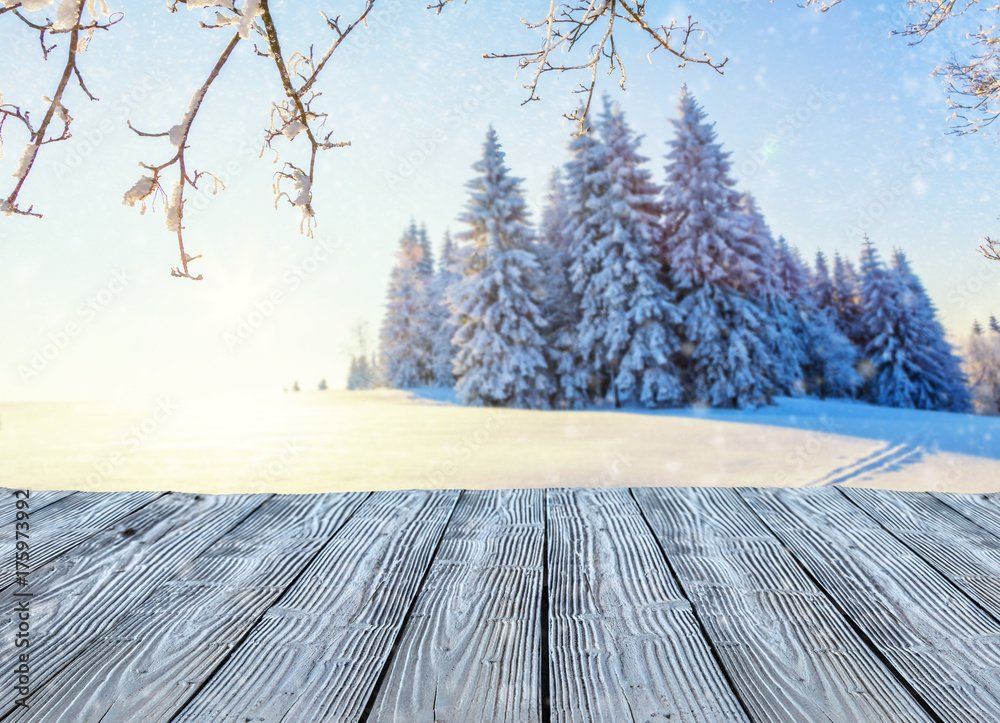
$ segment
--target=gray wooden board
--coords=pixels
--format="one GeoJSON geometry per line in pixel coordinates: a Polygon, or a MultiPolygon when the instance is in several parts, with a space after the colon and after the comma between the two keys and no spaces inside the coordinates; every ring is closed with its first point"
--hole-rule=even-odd
{"type": "Polygon", "coordinates": [[[940,493],[929,493],[935,498],[959,512],[977,525],[995,536],[1000,537],[1000,493],[982,494],[940,493]]]}
{"type": "MultiPolygon", "coordinates": [[[[46,505],[30,516],[29,541],[29,586],[34,573],[68,550],[166,493],[160,492],[119,492],[91,493],[79,492],[46,505]]],[[[2,556],[3,562],[0,571],[0,590],[15,582],[15,568],[13,560],[13,547],[16,536],[16,522],[12,521],[0,527],[0,541],[10,541],[11,554],[2,556]]]]}
{"type": "Polygon", "coordinates": [[[833,487],[810,489],[739,489],[740,494],[819,582],[822,589],[835,601],[941,720],[967,723],[973,720],[994,723],[1000,719],[1000,625],[930,566],[833,487]]]}
{"type": "Polygon", "coordinates": [[[657,542],[627,489],[550,489],[547,494],[551,716],[552,723],[669,720],[673,723],[692,721],[747,721],[745,714],[711,652],[691,608],[673,578],[657,542]]]}
{"type": "Polygon", "coordinates": [[[635,488],[633,492],[657,536],[685,592],[694,605],[742,702],[754,720],[795,723],[806,721],[929,721],[927,714],[842,617],[841,613],[804,573],[795,560],[731,488],[635,488]]]}
{"type": "MultiPolygon", "coordinates": [[[[31,688],[45,698],[43,683],[72,660],[91,641],[146,598],[160,584],[172,576],[265,501],[271,495],[199,495],[174,493],[161,497],[95,535],[53,561],[31,578],[31,688]]],[[[13,672],[20,649],[13,646],[18,620],[12,616],[3,620],[3,639],[7,644],[0,651],[0,670],[13,672]]],[[[15,608],[20,587],[15,584],[0,592],[0,610],[10,614],[15,608]]],[[[0,716],[14,707],[12,686],[2,692],[0,716]]]]}
{"type": "Polygon", "coordinates": [[[996,618],[1000,620],[1000,538],[986,531],[955,510],[927,493],[902,493],[884,490],[842,489],[845,494],[906,545],[996,618]]]}
{"type": "Polygon", "coordinates": [[[447,721],[451,723],[540,723],[540,622],[545,526],[543,490],[466,490],[456,507],[378,695],[369,722],[418,721],[447,721]]]}
{"type": "Polygon", "coordinates": [[[170,720],[259,618],[366,498],[366,493],[275,496],[265,502],[236,527],[220,537],[201,555],[184,561],[177,572],[155,589],[141,604],[120,619],[28,700],[29,710],[20,709],[5,721],[57,723],[142,721],[146,723],[170,720]]]}
{"type": "Polygon", "coordinates": [[[376,492],[365,502],[278,602],[270,608],[233,653],[180,712],[174,721],[260,722],[358,721],[372,694],[458,498],[459,491],[376,492]]]}
{"type": "MultiPolygon", "coordinates": [[[[28,490],[28,514],[33,515],[50,504],[76,493],[72,490],[61,491],[57,490],[50,491],[46,490],[39,491],[33,490],[28,490]]],[[[23,494],[15,497],[14,493],[19,490],[0,488],[0,527],[15,521],[18,510],[15,503],[19,499],[23,499],[23,494]]]]}

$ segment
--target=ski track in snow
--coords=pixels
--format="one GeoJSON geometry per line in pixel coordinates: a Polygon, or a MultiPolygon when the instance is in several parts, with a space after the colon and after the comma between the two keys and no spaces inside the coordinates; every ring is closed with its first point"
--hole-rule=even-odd
{"type": "Polygon", "coordinates": [[[858,481],[866,475],[872,475],[882,472],[894,471],[908,464],[919,462],[923,457],[925,450],[923,446],[906,443],[887,443],[882,448],[851,463],[833,470],[819,479],[803,486],[809,487],[830,486],[853,481],[858,481]]]}

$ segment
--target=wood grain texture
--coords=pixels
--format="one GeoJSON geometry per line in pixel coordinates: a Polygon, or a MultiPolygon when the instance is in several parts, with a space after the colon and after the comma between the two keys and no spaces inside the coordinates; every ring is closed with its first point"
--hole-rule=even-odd
{"type": "MultiPolygon", "coordinates": [[[[163,492],[140,492],[106,493],[77,492],[46,505],[30,515],[30,577],[56,558],[85,540],[100,532],[164,494],[163,492]]],[[[0,590],[15,582],[15,568],[12,554],[3,556],[0,566],[0,590]]],[[[0,527],[0,540],[10,540],[12,545],[16,537],[15,520],[0,527]]]]}
{"type": "Polygon", "coordinates": [[[744,721],[748,720],[711,652],[691,608],[673,578],[657,542],[627,489],[550,489],[547,494],[551,719],[554,723],[644,721],[744,721]]]}
{"type": "Polygon", "coordinates": [[[369,723],[403,721],[446,721],[450,723],[541,723],[539,678],[543,557],[545,530],[544,491],[538,490],[465,491],[457,505],[380,690],[369,723]]]}
{"type": "Polygon", "coordinates": [[[835,606],[802,571],[799,565],[731,488],[637,488],[632,490],[673,568],[687,597],[691,600],[739,696],[754,720],[793,723],[812,721],[931,721],[905,688],[852,629],[835,606]]]}
{"type": "Polygon", "coordinates": [[[19,709],[8,721],[59,723],[99,720],[104,723],[169,721],[267,609],[276,600],[368,495],[361,493],[270,497],[227,534],[216,534],[214,543],[197,557],[185,559],[146,599],[119,619],[29,699],[30,710],[19,709]]]}
{"type": "Polygon", "coordinates": [[[844,493],[896,537],[992,615],[1000,621],[1000,538],[988,532],[957,511],[927,493],[904,494],[886,490],[842,489],[844,493]]]}
{"type": "Polygon", "coordinates": [[[935,498],[957,511],[983,529],[1000,538],[1000,493],[980,494],[940,493],[929,493],[935,498]]]}
{"type": "MultiPolygon", "coordinates": [[[[62,669],[90,643],[138,605],[158,586],[172,577],[267,499],[270,495],[209,496],[169,493],[90,538],[55,560],[32,578],[30,603],[33,629],[31,643],[35,655],[32,667],[32,688],[46,698],[44,683],[62,669]]],[[[10,618],[3,621],[3,636],[9,644],[0,649],[0,670],[13,670],[19,650],[12,645],[17,621],[10,618]]],[[[13,584],[0,594],[0,610],[13,612],[19,587],[13,584]]],[[[0,715],[13,709],[13,691],[4,690],[0,715]]]]}
{"type": "Polygon", "coordinates": [[[818,582],[821,587],[842,609],[941,720],[967,723],[971,721],[994,722],[1000,719],[1000,625],[925,562],[833,487],[813,489],[742,489],[738,491],[818,582]]]}
{"type": "Polygon", "coordinates": [[[358,721],[373,692],[459,496],[459,491],[376,492],[366,501],[276,604],[269,608],[250,634],[172,721],[273,722],[358,721]]]}
{"type": "MultiPolygon", "coordinates": [[[[31,515],[38,513],[41,509],[59,500],[77,493],[71,490],[28,490],[29,511],[31,515]]],[[[0,488],[0,527],[15,521],[17,512],[14,494],[15,490],[7,488],[0,488]]]]}

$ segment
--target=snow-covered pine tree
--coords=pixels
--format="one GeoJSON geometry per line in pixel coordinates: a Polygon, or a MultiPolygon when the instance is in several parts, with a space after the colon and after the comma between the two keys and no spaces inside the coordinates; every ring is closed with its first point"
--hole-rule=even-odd
{"type": "Polygon", "coordinates": [[[964,370],[967,376],[973,405],[976,412],[980,414],[993,415],[1000,414],[1000,334],[990,331],[985,334],[977,319],[973,326],[972,333],[966,345],[964,364],[964,370]]]}
{"type": "Polygon", "coordinates": [[[988,325],[989,329],[995,333],[1000,334],[1000,322],[996,319],[995,315],[991,314],[989,318],[988,325]]]}
{"type": "Polygon", "coordinates": [[[432,382],[431,365],[431,338],[428,327],[429,292],[424,260],[426,255],[413,223],[401,238],[396,263],[391,275],[385,314],[380,332],[380,359],[383,379],[388,386],[396,388],[407,388],[427,385],[432,382]]]}
{"type": "Polygon", "coordinates": [[[648,406],[681,403],[684,392],[672,359],[679,347],[674,328],[681,321],[671,294],[659,279],[662,268],[657,253],[657,187],[641,164],[648,159],[638,154],[640,140],[630,129],[620,111],[605,96],[604,109],[598,125],[605,152],[604,169],[595,180],[586,208],[590,212],[586,222],[577,225],[571,248],[574,292],[580,296],[581,317],[576,327],[577,356],[596,376],[608,378],[616,404],[634,399],[648,406]]]}
{"type": "Polygon", "coordinates": [[[346,390],[356,390],[361,388],[361,380],[359,366],[358,357],[352,355],[350,359],[350,363],[346,383],[346,390]]]}
{"type": "Polygon", "coordinates": [[[457,329],[453,339],[459,350],[455,358],[456,390],[464,403],[472,405],[548,408],[551,391],[542,333],[546,324],[535,295],[541,269],[531,248],[533,244],[520,179],[510,175],[495,130],[490,125],[484,145],[482,158],[472,166],[477,175],[465,185],[471,192],[460,220],[470,228],[457,237],[470,244],[470,252],[464,265],[464,277],[449,289],[449,299],[457,329]]]}
{"type": "Polygon", "coordinates": [[[421,270],[426,274],[427,278],[432,278],[435,274],[435,266],[432,245],[424,223],[421,223],[420,227],[416,231],[416,238],[420,244],[423,254],[420,264],[421,270]]]}
{"type": "Polygon", "coordinates": [[[795,300],[804,281],[802,265],[795,259],[783,238],[776,242],[753,197],[748,193],[740,197],[742,232],[738,234],[739,252],[736,257],[739,261],[739,269],[732,277],[739,280],[739,289],[760,305],[764,313],[758,335],[766,344],[773,361],[770,380],[771,392],[777,394],[796,395],[805,392],[803,369],[808,360],[805,348],[801,312],[795,300]]]}
{"type": "Polygon", "coordinates": [[[728,155],[715,140],[714,124],[705,123],[705,114],[685,86],[681,88],[678,119],[672,121],[677,136],[669,142],[667,185],[663,193],[664,229],[662,249],[669,275],[668,287],[676,291],[683,321],[680,330],[684,345],[681,360],[691,402],[721,407],[748,407],[769,403],[775,362],[761,333],[768,323],[765,310],[740,289],[752,281],[739,277],[744,271],[740,237],[745,222],[740,217],[740,195],[733,188],[728,155]]]}
{"type": "Polygon", "coordinates": [[[832,304],[832,289],[824,258],[820,252],[817,257],[817,272],[812,275],[795,248],[790,247],[782,237],[778,243],[777,269],[784,289],[795,311],[797,323],[791,332],[798,338],[803,355],[802,370],[806,391],[820,398],[835,397],[850,397],[863,381],[855,369],[858,352],[836,326],[836,311],[832,304]],[[825,296],[822,288],[824,274],[828,285],[825,296]],[[827,303],[825,307],[820,303],[824,297],[827,303]],[[817,295],[817,284],[821,289],[817,295]]]}
{"type": "Polygon", "coordinates": [[[922,301],[922,287],[917,291],[904,257],[896,254],[892,269],[882,263],[874,246],[867,237],[862,251],[860,289],[864,323],[869,341],[864,350],[867,399],[879,405],[908,408],[962,411],[968,407],[964,374],[941,353],[940,345],[945,343],[939,324],[936,333],[928,318],[933,321],[933,307],[922,301]]]}
{"type": "Polygon", "coordinates": [[[592,260],[585,257],[581,249],[591,248],[600,233],[600,225],[595,219],[593,207],[595,201],[606,193],[608,184],[607,161],[607,150],[596,129],[591,127],[585,117],[585,131],[573,137],[569,145],[570,159],[565,165],[564,183],[566,224],[562,236],[567,267],[568,296],[564,311],[565,315],[559,332],[553,335],[554,352],[557,363],[555,378],[558,386],[557,395],[560,404],[573,408],[580,408],[593,399],[604,396],[610,383],[609,377],[593,370],[587,359],[580,357],[576,334],[582,316],[581,303],[581,288],[597,270],[592,260]]]}
{"type": "Polygon", "coordinates": [[[834,310],[833,318],[837,317],[834,288],[826,258],[822,251],[817,251],[815,263],[815,268],[810,281],[810,293],[818,308],[824,310],[834,310]]]}
{"type": "Polygon", "coordinates": [[[453,344],[452,339],[457,329],[452,321],[448,298],[448,290],[463,277],[460,270],[461,262],[457,254],[450,232],[446,231],[436,273],[433,282],[433,302],[430,317],[432,340],[432,367],[433,385],[447,388],[454,387],[455,379],[453,367],[457,349],[453,344]]]}
{"type": "Polygon", "coordinates": [[[897,248],[893,253],[892,269],[901,280],[903,291],[901,299],[908,323],[912,327],[916,345],[927,359],[924,389],[929,397],[921,408],[936,409],[959,412],[969,411],[971,401],[968,393],[967,380],[961,367],[961,361],[948,341],[944,330],[937,318],[936,309],[919,278],[913,271],[903,251],[897,248]]]}
{"type": "Polygon", "coordinates": [[[575,344],[575,330],[579,317],[579,298],[573,293],[570,281],[569,229],[570,219],[566,190],[559,169],[552,169],[540,223],[540,234],[536,242],[539,262],[543,270],[540,297],[541,308],[548,324],[544,332],[546,343],[545,351],[551,377],[554,381],[553,407],[581,407],[586,400],[583,394],[582,374],[577,363],[575,344]],[[570,394],[565,394],[560,383],[565,374],[570,394]]]}
{"type": "Polygon", "coordinates": [[[857,274],[851,262],[836,253],[834,259],[833,286],[833,301],[837,311],[836,323],[839,329],[861,352],[869,340],[862,319],[863,312],[860,301],[860,286],[857,274]]]}

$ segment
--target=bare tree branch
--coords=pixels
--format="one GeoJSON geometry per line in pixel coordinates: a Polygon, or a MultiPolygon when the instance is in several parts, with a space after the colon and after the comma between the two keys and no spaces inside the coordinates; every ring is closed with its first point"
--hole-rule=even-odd
{"type": "MultiPolygon", "coordinates": [[[[951,132],[958,135],[975,133],[995,123],[1000,116],[1000,26],[994,24],[987,27],[980,25],[977,30],[969,34],[974,52],[967,60],[960,60],[955,53],[934,71],[934,75],[943,76],[949,96],[947,103],[954,112],[952,117],[961,121],[951,132]]],[[[961,15],[981,4],[980,0],[907,0],[909,10],[920,10],[919,18],[898,30],[893,30],[891,34],[913,38],[909,45],[916,45],[950,19],[961,15]]],[[[987,237],[980,249],[988,259],[999,261],[997,242],[987,237]]],[[[842,1],[807,0],[803,7],[813,6],[824,12],[842,1]]],[[[1000,14],[1000,2],[980,9],[996,17],[1000,14]]]]}
{"type": "Polygon", "coordinates": [[[158,192],[167,197],[159,179],[163,171],[176,164],[178,171],[178,178],[166,203],[166,221],[168,230],[175,231],[178,242],[181,265],[171,269],[171,276],[201,281],[202,275],[192,276],[188,265],[202,255],[190,256],[185,250],[183,234],[183,220],[187,186],[197,189],[198,180],[205,175],[215,178],[212,174],[196,171],[188,175],[185,153],[188,147],[188,138],[194,120],[210,87],[221,71],[241,38],[239,31],[233,36],[223,51],[205,82],[196,92],[181,123],[166,132],[154,133],[139,131],[128,121],[128,126],[138,135],[144,137],[168,137],[177,150],[174,156],[161,165],[151,165],[140,162],[140,166],[152,172],[152,176],[145,175],[123,196],[123,203],[130,206],[141,203],[144,214],[146,199],[158,192]]]}
{"type": "MultiPolygon", "coordinates": [[[[523,86],[530,92],[524,104],[539,99],[538,86],[544,73],[589,70],[590,78],[573,92],[585,94],[585,99],[575,111],[565,117],[579,123],[579,134],[585,131],[584,124],[595,90],[598,69],[606,60],[609,75],[618,72],[620,87],[625,88],[626,72],[618,51],[614,25],[617,18],[636,25],[655,42],[651,52],[663,49],[679,60],[679,68],[690,64],[704,64],[721,74],[728,59],[716,61],[705,52],[698,56],[689,52],[689,41],[692,35],[700,34],[698,23],[689,16],[684,24],[674,20],[667,26],[656,27],[647,22],[646,0],[577,0],[559,3],[550,0],[548,13],[541,21],[520,21],[529,29],[545,28],[542,43],[537,50],[508,53],[487,53],[482,57],[494,59],[518,59],[519,71],[535,66],[531,80],[523,86]],[[590,48],[585,59],[577,63],[553,62],[553,52],[570,53],[594,27],[600,28],[600,36],[590,48]]],[[[439,0],[427,7],[439,13],[453,0],[439,0]]]]}

